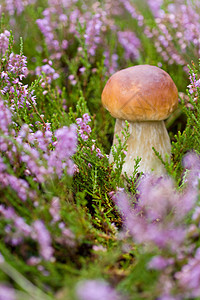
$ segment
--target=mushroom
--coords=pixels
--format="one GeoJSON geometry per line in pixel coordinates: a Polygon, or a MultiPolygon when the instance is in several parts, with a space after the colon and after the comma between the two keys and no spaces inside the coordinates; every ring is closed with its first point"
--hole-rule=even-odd
{"type": "MultiPolygon", "coordinates": [[[[112,75],[106,84],[102,93],[102,101],[103,105],[110,113],[116,119],[116,123],[114,133],[113,145],[118,143],[116,136],[117,133],[123,142],[124,137],[121,132],[125,125],[125,119],[129,124],[129,128],[130,136],[127,142],[128,146],[127,153],[123,167],[122,173],[126,172],[128,176],[132,175],[136,158],[140,156],[141,160],[138,172],[148,173],[153,171],[157,174],[161,174],[165,173],[165,169],[161,161],[155,154],[152,148],[153,147],[157,150],[164,161],[166,158],[166,153],[170,158],[171,152],[171,146],[170,139],[164,121],[177,108],[178,102],[178,91],[175,84],[169,74],[163,70],[155,66],[147,65],[138,65],[121,70],[112,75]]],[[[110,163],[113,162],[113,157],[111,152],[109,158],[110,163]]]]}

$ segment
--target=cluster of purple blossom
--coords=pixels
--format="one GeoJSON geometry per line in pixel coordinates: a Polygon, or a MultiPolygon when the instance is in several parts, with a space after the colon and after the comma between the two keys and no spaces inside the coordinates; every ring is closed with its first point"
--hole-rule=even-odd
{"type": "Polygon", "coordinates": [[[7,30],[6,30],[2,33],[0,33],[0,51],[1,55],[4,55],[6,50],[8,49],[9,43],[10,32],[7,30]]]}
{"type": "Polygon", "coordinates": [[[48,127],[45,132],[39,130],[34,133],[27,124],[23,125],[17,134],[13,129],[9,132],[9,126],[11,121],[11,116],[1,100],[1,106],[6,113],[1,120],[1,126],[0,128],[3,134],[8,136],[8,132],[12,138],[14,138],[18,146],[6,137],[2,136],[1,139],[1,151],[9,157],[10,161],[15,161],[15,156],[19,157],[19,164],[24,163],[26,166],[26,175],[32,175],[36,181],[41,183],[47,180],[50,176],[54,176],[55,174],[60,177],[67,166],[68,170],[68,174],[73,174],[73,163],[70,157],[75,153],[77,141],[76,126],[72,124],[69,128],[65,126],[55,131],[54,136],[55,134],[56,141],[52,142],[52,133],[48,127]],[[53,143],[55,149],[51,151],[49,146],[53,143]],[[10,118],[7,118],[8,115],[10,118]]]}
{"type": "MultiPolygon", "coordinates": [[[[57,29],[59,28],[64,30],[65,27],[67,27],[69,18],[67,15],[66,11],[70,9],[70,5],[71,5],[73,1],[68,2],[66,3],[62,1],[56,1],[50,0],[48,1],[49,7],[44,10],[43,13],[44,18],[43,19],[39,19],[37,20],[37,24],[38,26],[45,38],[45,41],[49,50],[51,54],[51,59],[60,59],[62,55],[66,50],[68,47],[68,41],[64,38],[60,41],[58,36],[57,35],[57,29]]],[[[74,32],[71,27],[70,33],[74,33],[74,32]]],[[[74,17],[77,18],[76,13],[75,11],[74,17]]]]}
{"type": "MultiPolygon", "coordinates": [[[[50,84],[59,77],[59,75],[52,66],[52,64],[53,64],[51,60],[44,59],[43,62],[44,63],[46,63],[42,66],[40,66],[36,67],[35,72],[36,75],[41,76],[42,76],[42,78],[40,82],[41,87],[45,89],[47,89],[50,84]],[[44,74],[45,76],[45,77],[43,76],[44,74]]],[[[45,94],[47,93],[47,90],[46,90],[42,93],[45,94]]]]}
{"type": "Polygon", "coordinates": [[[64,16],[59,20],[55,20],[55,13],[58,13],[58,3],[51,0],[51,5],[53,4],[54,8],[47,8],[44,12],[44,18],[37,21],[40,28],[45,37],[48,46],[51,51],[57,44],[56,55],[60,57],[63,52],[60,45],[60,50],[58,49],[61,42],[56,35],[55,28],[64,26],[68,28],[68,33],[79,35],[77,31],[77,20],[83,25],[86,24],[85,41],[88,51],[91,56],[95,55],[98,46],[104,45],[105,63],[109,73],[116,71],[118,57],[116,53],[111,54],[108,48],[104,36],[109,29],[116,33],[119,42],[124,49],[124,57],[133,61],[139,59],[141,44],[135,33],[129,29],[121,31],[115,23],[113,16],[117,15],[120,16],[124,13],[124,9],[130,13],[132,18],[136,20],[139,26],[143,28],[145,35],[151,40],[153,40],[157,52],[161,55],[162,59],[170,64],[176,64],[185,66],[185,71],[188,61],[188,51],[192,51],[194,58],[199,56],[200,51],[199,36],[200,29],[199,14],[197,8],[198,4],[197,1],[185,3],[184,1],[175,1],[175,3],[170,3],[164,10],[162,7],[164,1],[156,1],[148,0],[147,3],[155,19],[156,27],[152,28],[147,24],[145,24],[145,19],[143,15],[133,3],[128,0],[122,1],[117,0],[112,3],[105,1],[104,6],[97,2],[91,7],[84,6],[80,9],[71,10],[72,4],[67,6],[68,12],[66,12],[66,7],[60,5],[59,10],[60,16],[64,16]],[[176,34],[174,32],[175,28],[176,34]]]}
{"type": "Polygon", "coordinates": [[[101,42],[101,38],[100,36],[101,32],[101,28],[103,24],[101,18],[101,14],[99,13],[97,14],[95,14],[92,19],[87,22],[86,29],[84,37],[85,37],[85,41],[86,45],[88,48],[88,54],[92,56],[94,56],[96,52],[97,47],[101,42]]]}
{"type": "Polygon", "coordinates": [[[80,282],[77,286],[77,294],[80,300],[100,300],[104,299],[109,300],[120,300],[124,299],[125,300],[126,298],[121,296],[121,295],[106,282],[103,280],[85,280],[87,281],[80,282]]]}
{"type": "Polygon", "coordinates": [[[36,2],[36,0],[17,0],[19,1],[13,0],[2,0],[1,4],[0,5],[0,16],[3,13],[8,12],[9,15],[12,16],[16,13],[18,15],[19,15],[24,11],[25,7],[36,2]]]}
{"type": "Polygon", "coordinates": [[[131,14],[132,18],[137,20],[139,26],[143,26],[145,35],[154,42],[155,47],[158,53],[162,56],[163,60],[168,62],[170,64],[176,64],[185,66],[185,70],[187,71],[186,63],[190,63],[191,57],[191,52],[194,59],[200,55],[200,43],[199,39],[200,25],[200,18],[198,1],[174,1],[163,8],[164,1],[162,0],[158,1],[148,0],[147,3],[155,19],[156,25],[152,28],[147,24],[145,24],[145,19],[143,18],[141,23],[139,16],[141,15],[137,10],[133,3],[128,0],[126,0],[124,4],[125,9],[131,14]],[[188,56],[188,51],[190,52],[190,56],[188,56]]]}
{"type": "Polygon", "coordinates": [[[141,46],[140,40],[136,37],[135,33],[128,30],[126,31],[118,31],[118,40],[125,50],[125,59],[128,60],[134,60],[138,59],[140,55],[139,53],[139,49],[141,46]]]}
{"type": "MultiPolygon", "coordinates": [[[[82,118],[78,118],[76,119],[76,123],[78,126],[78,133],[83,141],[87,141],[91,132],[91,128],[88,124],[91,120],[91,119],[88,113],[84,113],[86,114],[83,114],[82,118]]],[[[97,141],[93,140],[92,141],[93,143],[91,147],[91,152],[96,152],[96,156],[99,158],[105,157],[104,156],[101,152],[101,151],[97,146],[96,148],[95,142],[97,141]]],[[[88,166],[90,167],[92,166],[89,162],[88,166]]]]}
{"type": "MultiPolygon", "coordinates": [[[[23,78],[27,76],[28,71],[27,66],[27,58],[21,54],[20,55],[12,53],[7,57],[3,57],[2,60],[4,67],[1,72],[0,85],[0,91],[2,95],[8,95],[8,100],[11,105],[11,110],[14,111],[18,108],[25,106],[29,107],[33,104],[36,104],[35,100],[35,96],[33,95],[34,91],[29,89],[28,85],[24,85],[22,82],[23,78]]],[[[8,43],[0,50],[5,53],[8,47],[8,43]]]]}
{"type": "Polygon", "coordinates": [[[0,206],[0,214],[1,220],[6,220],[5,230],[5,235],[4,239],[5,243],[16,247],[22,244],[26,243],[26,239],[31,239],[39,244],[38,251],[39,255],[35,255],[28,258],[26,258],[28,265],[37,265],[40,270],[43,271],[43,268],[41,264],[42,260],[54,262],[56,258],[52,255],[54,254],[54,249],[52,245],[52,239],[56,239],[56,242],[62,245],[74,246],[75,245],[73,233],[66,226],[61,220],[60,211],[59,198],[53,197],[51,205],[49,211],[52,217],[52,221],[49,225],[49,227],[54,226],[54,230],[56,225],[57,225],[60,231],[60,237],[58,233],[57,236],[52,236],[42,220],[38,219],[32,222],[32,224],[27,224],[26,220],[20,216],[16,213],[13,207],[5,207],[2,203],[0,206]]]}
{"type": "Polygon", "coordinates": [[[95,149],[96,153],[96,156],[99,158],[103,158],[104,156],[101,152],[101,151],[97,146],[96,148],[95,141],[96,140],[91,140],[93,141],[93,144],[91,148],[92,153],[95,149]]]}
{"type": "Polygon", "coordinates": [[[76,85],[77,81],[75,78],[76,77],[72,74],[71,73],[68,77],[69,81],[70,79],[71,85],[75,86],[73,85],[76,85]]]}
{"type": "Polygon", "coordinates": [[[188,154],[184,157],[183,164],[186,171],[185,176],[184,189],[178,192],[175,187],[172,179],[168,177],[156,177],[153,175],[144,175],[140,180],[138,187],[138,193],[133,204],[125,193],[121,192],[117,192],[113,198],[123,217],[125,229],[137,244],[144,244],[146,251],[152,252],[154,250],[159,249],[159,255],[155,255],[149,263],[148,268],[162,271],[158,281],[159,299],[186,299],[200,296],[200,278],[199,274],[200,266],[199,249],[193,244],[192,239],[199,236],[200,216],[200,209],[196,205],[198,198],[198,185],[200,178],[200,157],[193,152],[188,154]],[[190,227],[186,226],[184,221],[186,216],[193,210],[194,210],[190,227]],[[177,265],[181,267],[177,272],[177,265]]]}
{"type": "MultiPolygon", "coordinates": [[[[17,135],[14,130],[9,128],[11,123],[11,114],[2,101],[0,103],[2,115],[0,123],[1,139],[1,152],[4,157],[8,157],[14,168],[16,162],[14,158],[18,157],[18,164],[23,163],[27,166],[24,172],[25,177],[32,175],[37,182],[43,182],[53,175],[61,176],[64,169],[68,166],[68,173],[73,174],[73,164],[70,158],[76,150],[76,126],[59,128],[55,133],[57,140],[54,144],[55,150],[49,150],[49,145],[52,141],[52,134],[49,129],[46,132],[38,131],[34,133],[30,130],[28,125],[24,124],[17,135]],[[17,142],[17,144],[13,140],[17,142]]],[[[41,257],[46,260],[53,260],[53,249],[51,245],[51,239],[50,234],[41,220],[34,221],[32,225],[28,225],[23,218],[18,216],[15,212],[13,207],[7,207],[0,205],[0,215],[6,220],[12,222],[5,229],[6,235],[5,242],[14,246],[23,243],[25,238],[31,238],[39,243],[39,252],[41,257]]],[[[0,184],[2,190],[6,186],[16,191],[21,200],[26,201],[27,197],[33,200],[36,207],[38,205],[36,196],[37,192],[31,190],[29,185],[25,179],[22,179],[8,173],[8,167],[0,155],[0,184]]],[[[49,211],[52,217],[52,225],[60,221],[60,212],[59,199],[54,196],[49,211]]],[[[57,242],[64,243],[69,239],[73,242],[73,236],[67,228],[64,223],[60,222],[59,227],[63,237],[57,242]]],[[[30,264],[39,264],[41,260],[39,257],[31,257],[28,262],[30,264]]]]}
{"type": "MultiPolygon", "coordinates": [[[[85,4],[78,8],[75,1],[71,1],[64,4],[62,0],[57,1],[51,0],[48,7],[43,12],[44,19],[38,19],[37,23],[44,37],[52,59],[59,59],[64,54],[68,47],[68,45],[73,43],[71,35],[79,36],[78,25],[85,26],[85,35],[84,33],[85,43],[91,62],[96,54],[97,48],[103,46],[105,59],[105,64],[109,73],[113,73],[117,68],[117,63],[118,57],[116,53],[112,54],[105,38],[106,32],[110,30],[115,33],[119,40],[119,42],[124,49],[125,53],[125,57],[134,60],[139,58],[139,52],[140,44],[139,40],[133,32],[127,31],[122,32],[116,25],[112,16],[117,13],[117,6],[110,1],[105,1],[105,3],[96,2],[90,6],[85,3],[85,4]],[[60,34],[58,34],[58,28],[62,29],[62,38],[60,38],[60,34]]],[[[76,83],[74,78],[69,78],[74,86],[76,83]]],[[[81,46],[77,49],[80,53],[81,46]]]]}
{"type": "MultiPolygon", "coordinates": [[[[6,101],[0,100],[0,113],[1,117],[0,122],[0,129],[1,133],[0,144],[0,150],[3,156],[6,156],[12,165],[24,164],[26,167],[24,173],[25,176],[32,176],[36,182],[44,182],[50,177],[56,175],[60,177],[67,166],[69,174],[73,174],[74,165],[70,157],[75,153],[77,141],[76,126],[64,127],[55,131],[54,136],[57,140],[53,142],[52,138],[53,134],[50,128],[50,123],[43,123],[43,131],[39,130],[34,133],[30,128],[32,124],[28,125],[26,124],[22,125],[18,132],[9,125],[13,124],[11,111],[14,112],[24,106],[25,103],[28,107],[36,104],[36,98],[33,94],[34,90],[29,89],[28,85],[23,85],[22,80],[27,74],[27,61],[25,56],[12,53],[7,57],[3,55],[2,62],[4,64],[0,81],[2,95],[7,99],[6,101]],[[50,145],[54,145],[54,150],[50,150],[50,145]],[[10,111],[5,103],[9,104],[10,111]]],[[[33,198],[35,194],[29,190],[29,185],[26,180],[19,178],[7,173],[7,167],[1,158],[1,184],[4,188],[10,186],[24,202],[28,197],[33,198]]],[[[51,61],[41,69],[47,73],[48,83],[59,76],[50,65],[51,61]]],[[[1,50],[5,53],[8,47],[8,43],[5,44],[1,50]]],[[[3,35],[8,36],[6,30],[3,35]]]]}
{"type": "Polygon", "coordinates": [[[89,135],[91,132],[91,128],[88,124],[91,120],[91,119],[88,113],[86,113],[81,117],[83,118],[78,118],[76,119],[76,123],[78,126],[78,132],[80,136],[84,141],[88,140],[89,136],[89,135]]]}
{"type": "MultiPolygon", "coordinates": [[[[22,54],[18,55],[11,53],[7,58],[5,54],[2,58],[2,63],[4,68],[1,74],[1,90],[2,96],[8,100],[0,100],[0,185],[2,192],[6,189],[6,195],[7,191],[11,191],[16,194],[18,198],[24,202],[28,199],[32,201],[34,207],[39,207],[38,197],[39,189],[33,189],[28,178],[32,178],[35,182],[39,184],[47,182],[55,177],[61,177],[66,167],[68,174],[72,175],[74,171],[74,165],[71,156],[75,153],[77,144],[77,129],[75,125],[59,128],[53,133],[50,127],[50,123],[43,123],[43,129],[33,132],[32,128],[33,124],[24,124],[15,130],[12,118],[15,114],[16,109],[20,109],[24,104],[28,105],[32,101],[36,106],[35,96],[33,96],[33,90],[29,90],[27,85],[23,85],[22,80],[27,74],[26,59],[22,54]],[[17,103],[15,97],[17,95],[17,103]]],[[[15,247],[24,243],[26,239],[31,239],[38,243],[38,248],[39,256],[33,256],[28,259],[27,263],[33,265],[38,265],[41,271],[45,273],[45,271],[40,263],[42,259],[51,261],[54,260],[51,234],[47,229],[43,220],[37,219],[32,224],[28,224],[25,219],[18,215],[15,211],[14,207],[2,204],[0,206],[0,215],[1,221],[5,220],[5,230],[4,242],[15,247]]],[[[49,226],[57,224],[61,234],[58,238],[57,242],[61,244],[66,244],[68,239],[73,246],[74,244],[74,237],[71,232],[61,220],[60,213],[59,198],[53,197],[49,210],[52,220],[49,226]]],[[[50,63],[48,68],[49,72],[45,68],[47,74],[50,78],[55,75],[54,69],[50,70],[50,63]]],[[[8,43],[2,43],[2,49],[1,50],[4,54],[8,47],[8,43]]],[[[8,36],[7,32],[4,33],[8,36]]]]}
{"type": "Polygon", "coordinates": [[[197,94],[197,88],[200,88],[200,79],[197,78],[197,74],[193,73],[189,75],[190,83],[188,86],[189,92],[192,96],[193,95],[195,100],[196,100],[197,94]]]}
{"type": "MultiPolygon", "coordinates": [[[[89,56],[92,62],[98,48],[103,46],[105,59],[105,64],[109,73],[113,73],[117,68],[117,63],[118,57],[116,53],[111,53],[109,47],[106,37],[106,33],[110,31],[118,37],[119,44],[124,48],[124,57],[133,61],[137,60],[140,55],[141,43],[133,30],[128,28],[121,31],[115,21],[115,16],[124,16],[124,10],[130,14],[133,19],[137,21],[138,26],[141,27],[144,33],[150,41],[154,43],[156,49],[164,61],[173,64],[183,65],[187,71],[186,65],[191,59],[191,55],[188,55],[189,52],[193,54],[193,60],[200,55],[200,43],[199,39],[200,25],[199,9],[198,1],[182,0],[177,0],[166,5],[163,0],[157,1],[147,0],[146,2],[155,20],[156,26],[152,27],[146,21],[144,12],[139,9],[137,5],[128,0],[123,1],[119,0],[111,1],[107,0],[102,3],[98,1],[91,5],[85,3],[77,7],[77,1],[67,1],[66,3],[61,0],[48,0],[48,6],[43,12],[43,18],[37,19],[37,24],[45,39],[50,54],[50,58],[59,60],[66,52],[69,46],[74,43],[74,36],[79,36],[78,25],[85,26],[85,42],[89,56]]],[[[16,9],[18,13],[22,12],[27,1],[18,1],[10,0],[8,5],[3,5],[2,9],[8,10],[12,16],[16,9]]],[[[28,3],[34,3],[34,0],[29,0],[28,3]]],[[[75,84],[73,80],[71,84],[75,84]]]]}
{"type": "MultiPolygon", "coordinates": [[[[51,221],[47,226],[54,230],[56,226],[60,230],[60,235],[55,236],[50,234],[50,232],[47,228],[43,220],[39,219],[34,220],[31,224],[28,224],[26,220],[22,217],[17,214],[13,206],[6,206],[3,204],[0,205],[0,218],[3,226],[5,220],[5,226],[4,230],[5,234],[4,238],[4,242],[9,245],[13,247],[17,247],[20,245],[25,244],[27,239],[31,239],[38,243],[38,256],[35,252],[33,256],[26,257],[27,265],[37,265],[39,270],[44,271],[43,273],[46,274],[45,270],[41,264],[43,260],[54,262],[56,258],[53,256],[54,250],[52,243],[54,239],[61,245],[67,245],[74,248],[75,243],[74,239],[74,235],[69,228],[67,228],[65,224],[62,220],[60,212],[61,208],[60,203],[60,199],[57,197],[53,197],[49,209],[49,213],[51,216],[51,221]]],[[[38,206],[37,201],[33,205],[38,206]]]]}
{"type": "Polygon", "coordinates": [[[73,42],[70,36],[73,35],[79,36],[79,33],[77,29],[79,22],[82,26],[86,25],[85,36],[84,34],[85,41],[88,51],[91,56],[95,55],[97,47],[101,44],[104,34],[111,22],[108,17],[106,10],[103,10],[98,2],[94,3],[91,7],[85,4],[78,8],[76,4],[76,1],[72,1],[65,3],[62,1],[54,1],[52,0],[48,2],[50,6],[44,10],[43,13],[44,18],[36,20],[38,25],[45,38],[45,41],[50,52],[52,59],[59,59],[65,52],[69,45],[73,42]],[[62,32],[67,34],[62,34],[62,39],[61,41],[58,32],[58,28],[62,29],[62,32]]]}
{"type": "MultiPolygon", "coordinates": [[[[16,147],[10,140],[10,135],[9,128],[11,121],[11,113],[5,106],[3,102],[4,101],[0,101],[1,116],[0,125],[0,130],[1,134],[0,141],[0,150],[2,154],[6,152],[8,156],[11,161],[14,161],[14,157],[16,152],[16,147]],[[10,151],[8,150],[11,146],[12,147],[10,151]]],[[[27,182],[23,179],[18,178],[11,174],[7,174],[7,166],[3,161],[3,159],[1,155],[0,157],[0,182],[2,187],[5,187],[10,186],[13,190],[17,192],[18,195],[21,200],[25,201],[27,197],[28,194],[30,198],[33,198],[33,193],[29,190],[29,186],[27,182]]]]}
{"type": "Polygon", "coordinates": [[[16,247],[17,246],[23,243],[25,238],[31,238],[39,243],[39,253],[41,257],[46,260],[50,260],[53,259],[53,249],[51,245],[52,241],[49,233],[44,224],[41,220],[37,220],[32,223],[32,225],[28,225],[25,220],[21,217],[17,215],[13,207],[5,207],[2,203],[0,206],[0,216],[10,222],[5,227],[5,234],[6,232],[5,241],[6,243],[16,247]]]}
{"type": "Polygon", "coordinates": [[[16,300],[16,295],[14,291],[11,287],[1,284],[0,287],[0,300],[16,300]]]}

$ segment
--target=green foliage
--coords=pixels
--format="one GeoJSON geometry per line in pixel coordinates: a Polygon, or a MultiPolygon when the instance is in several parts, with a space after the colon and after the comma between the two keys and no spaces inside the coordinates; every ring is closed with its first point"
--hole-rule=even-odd
{"type": "MultiPolygon", "coordinates": [[[[191,95],[187,89],[188,99],[187,97],[187,102],[181,99],[181,107],[183,112],[187,118],[187,122],[185,128],[183,132],[178,131],[178,133],[174,136],[174,140],[172,143],[172,160],[171,164],[166,164],[166,167],[170,175],[176,179],[179,184],[181,180],[181,174],[183,170],[182,163],[183,156],[189,151],[193,150],[200,154],[200,144],[199,140],[200,134],[199,135],[200,129],[200,121],[199,123],[200,117],[200,91],[198,86],[195,93],[191,95]]],[[[199,78],[199,70],[193,65],[192,68],[189,67],[192,79],[194,75],[196,82],[199,78]]]]}
{"type": "Polygon", "coordinates": [[[156,295],[155,286],[155,284],[158,278],[158,274],[156,271],[148,270],[147,267],[148,263],[152,257],[154,255],[147,253],[144,254],[139,256],[135,258],[135,261],[129,271],[129,273],[127,277],[120,283],[120,288],[123,290],[131,290],[131,296],[130,300],[138,299],[155,299],[156,295]]]}
{"type": "Polygon", "coordinates": [[[128,138],[130,137],[129,128],[129,124],[126,120],[125,123],[126,125],[123,131],[121,132],[124,138],[123,144],[122,142],[118,135],[116,133],[117,145],[113,145],[111,148],[111,152],[113,157],[114,162],[113,163],[114,167],[112,171],[111,176],[115,178],[116,182],[115,190],[118,185],[119,187],[121,175],[123,165],[125,161],[126,154],[127,148],[128,147],[127,144],[128,138]]]}

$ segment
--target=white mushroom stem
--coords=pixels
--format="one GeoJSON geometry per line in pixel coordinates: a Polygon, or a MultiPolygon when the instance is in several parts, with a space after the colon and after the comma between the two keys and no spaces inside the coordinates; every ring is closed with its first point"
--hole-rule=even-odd
{"type": "MultiPolygon", "coordinates": [[[[153,146],[157,152],[158,151],[164,161],[166,160],[166,153],[170,158],[171,152],[171,145],[169,136],[165,126],[164,121],[147,121],[143,122],[129,122],[129,128],[130,136],[127,142],[128,147],[124,165],[123,166],[122,173],[126,172],[128,176],[131,176],[133,172],[135,163],[134,159],[138,157],[142,159],[139,167],[138,172],[148,173],[152,171],[160,175],[166,172],[164,167],[162,163],[155,154],[152,148],[153,146]]],[[[121,132],[126,126],[124,120],[116,119],[113,144],[118,144],[118,140],[116,138],[116,134],[119,136],[123,143],[124,137],[121,132]]],[[[113,157],[110,152],[110,163],[113,162],[113,157]]]]}

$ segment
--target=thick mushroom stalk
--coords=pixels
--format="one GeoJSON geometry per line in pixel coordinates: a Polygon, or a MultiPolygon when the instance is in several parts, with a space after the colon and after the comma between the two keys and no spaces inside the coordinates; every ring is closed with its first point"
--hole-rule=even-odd
{"type": "MultiPolygon", "coordinates": [[[[127,153],[123,167],[122,171],[123,175],[125,172],[129,177],[132,175],[135,163],[135,159],[140,156],[141,160],[138,170],[140,172],[148,173],[152,171],[159,175],[165,173],[165,169],[164,166],[160,160],[155,154],[152,148],[153,146],[157,152],[158,151],[164,161],[166,160],[166,153],[170,158],[171,150],[171,145],[169,136],[167,131],[165,125],[164,121],[156,121],[134,122],[129,122],[129,128],[130,136],[127,142],[127,153]]],[[[124,138],[121,132],[125,126],[125,121],[118,119],[116,121],[114,134],[113,145],[117,145],[118,141],[116,137],[116,133],[123,142],[124,138]]],[[[109,162],[112,163],[113,159],[112,153],[110,153],[109,162]]]]}
{"type": "MultiPolygon", "coordinates": [[[[111,115],[117,119],[115,129],[113,144],[117,144],[116,133],[123,141],[123,136],[121,132],[125,125],[125,119],[129,122],[130,126],[129,128],[130,136],[128,140],[128,150],[124,166],[121,172],[126,172],[129,177],[133,174],[135,162],[134,159],[141,157],[139,171],[145,173],[153,171],[159,175],[165,172],[164,166],[152,149],[153,146],[165,162],[167,153],[170,158],[171,150],[170,140],[164,122],[177,107],[178,103],[178,91],[171,77],[163,70],[155,66],[145,65],[139,65],[116,72],[107,82],[102,93],[102,102],[105,108],[109,111],[111,115]]],[[[110,162],[114,161],[111,153],[110,155],[110,162]]]]}

